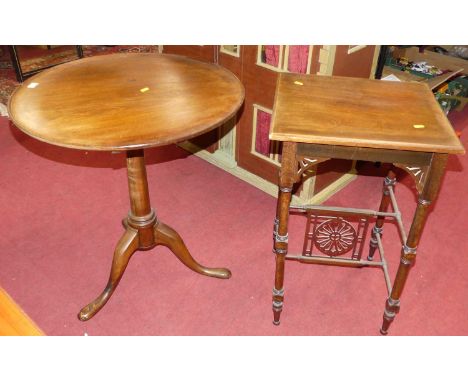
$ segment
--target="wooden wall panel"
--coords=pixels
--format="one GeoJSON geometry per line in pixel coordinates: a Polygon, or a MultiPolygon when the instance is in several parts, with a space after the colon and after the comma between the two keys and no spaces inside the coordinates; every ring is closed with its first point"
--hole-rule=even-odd
{"type": "Polygon", "coordinates": [[[365,78],[369,78],[371,73],[374,55],[376,46],[370,45],[353,53],[348,53],[349,45],[338,45],[336,48],[334,65],[333,70],[333,75],[365,78]]]}
{"type": "Polygon", "coordinates": [[[314,45],[313,48],[312,53],[311,64],[310,73],[313,74],[317,74],[320,68],[319,58],[320,52],[322,45],[314,45]]]}
{"type": "MultiPolygon", "coordinates": [[[[242,83],[243,81],[243,73],[242,75],[243,67],[243,61],[244,57],[243,46],[239,46],[239,57],[224,53],[218,50],[217,60],[219,65],[220,65],[231,71],[242,83]]],[[[238,137],[239,133],[240,119],[244,112],[244,105],[242,105],[236,116],[235,128],[236,132],[235,136],[238,137]]],[[[237,142],[235,144],[235,160],[238,161],[238,157],[237,142]]],[[[222,131],[226,132],[226,129],[220,129],[220,133],[222,131]]]]}
{"type": "Polygon", "coordinates": [[[163,53],[183,55],[200,61],[208,62],[213,63],[215,56],[215,50],[216,46],[212,45],[163,45],[163,53]]]}
{"type": "Polygon", "coordinates": [[[314,188],[314,194],[318,193],[335,181],[351,170],[352,166],[352,161],[347,160],[335,159],[330,160],[319,164],[317,170],[315,183],[314,188]]]}
{"type": "Polygon", "coordinates": [[[244,104],[244,109],[240,120],[237,138],[237,151],[238,165],[244,169],[259,176],[264,179],[276,184],[278,180],[278,166],[251,154],[251,145],[253,133],[253,108],[255,103],[269,109],[273,108],[275,90],[278,72],[256,65],[258,45],[251,45],[243,47],[242,51],[243,55],[242,79],[246,92],[246,96],[244,104]]]}

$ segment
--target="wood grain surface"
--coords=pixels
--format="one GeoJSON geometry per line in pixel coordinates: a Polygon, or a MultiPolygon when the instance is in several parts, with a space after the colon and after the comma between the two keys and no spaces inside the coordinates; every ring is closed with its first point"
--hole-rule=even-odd
{"type": "Polygon", "coordinates": [[[278,79],[270,138],[274,140],[335,145],[447,153],[465,153],[464,149],[450,124],[427,85],[419,83],[404,83],[334,76],[333,77],[312,75],[308,76],[282,72],[278,79]]]}
{"type": "Polygon", "coordinates": [[[42,336],[44,334],[37,326],[21,309],[5,291],[0,287],[0,336],[42,336]]]}
{"type": "Polygon", "coordinates": [[[9,113],[17,127],[37,139],[60,146],[90,150],[126,150],[164,145],[188,139],[213,129],[234,115],[244,100],[244,89],[239,80],[229,71],[219,66],[189,59],[181,56],[151,53],[147,54],[128,53],[91,57],[60,65],[45,71],[27,80],[14,93],[9,104],[9,113]]]}

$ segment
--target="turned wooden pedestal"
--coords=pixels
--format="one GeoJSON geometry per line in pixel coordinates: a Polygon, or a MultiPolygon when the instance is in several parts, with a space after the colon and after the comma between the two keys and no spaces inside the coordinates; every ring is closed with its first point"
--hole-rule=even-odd
{"type": "Polygon", "coordinates": [[[415,261],[418,246],[427,217],[430,203],[435,200],[442,181],[448,154],[464,153],[464,149],[430,90],[422,83],[398,83],[339,77],[306,76],[282,73],[278,82],[270,139],[283,141],[282,161],[279,177],[279,192],[276,216],[274,223],[274,252],[276,256],[276,268],[273,301],[274,324],[278,326],[283,307],[285,260],[294,260],[307,263],[362,267],[372,265],[383,269],[388,291],[380,333],[386,334],[400,307],[400,299],[410,270],[415,261]],[[292,191],[295,184],[301,182],[312,167],[332,158],[390,163],[408,172],[415,182],[418,195],[418,203],[409,234],[404,230],[401,216],[394,193],[395,173],[390,171],[385,181],[379,210],[308,205],[302,206],[290,206],[292,191]],[[381,238],[385,219],[395,219],[402,241],[400,264],[392,286],[389,278],[381,238]],[[288,254],[288,222],[290,209],[307,214],[308,228],[305,235],[304,248],[302,254],[288,254]],[[367,260],[362,259],[363,248],[370,219],[376,219],[370,238],[367,260]],[[380,256],[379,262],[373,259],[377,249],[380,256]],[[386,212],[390,204],[394,212],[386,212]],[[358,223],[351,224],[350,218],[354,218],[358,223]]]}
{"type": "Polygon", "coordinates": [[[14,93],[9,104],[10,115],[17,127],[33,137],[45,142],[65,147],[86,150],[126,151],[127,157],[128,181],[130,200],[130,212],[123,222],[125,230],[115,249],[109,280],[104,290],[97,298],[82,309],[77,317],[84,321],[92,318],[107,302],[116,288],[132,255],[139,250],[147,250],[159,245],[167,246],[182,263],[197,273],[223,279],[230,278],[231,272],[224,268],[207,268],[195,261],[177,232],[157,219],[150,203],[144,158],[144,149],[183,141],[213,129],[234,116],[244,100],[244,90],[238,79],[230,72],[216,65],[202,63],[179,56],[152,54],[118,54],[87,58],[65,64],[46,70],[24,82],[14,93]]]}
{"type": "Polygon", "coordinates": [[[224,268],[208,268],[201,265],[192,257],[179,234],[172,228],[158,220],[154,211],[151,207],[148,190],[147,178],[143,150],[127,151],[127,162],[128,182],[131,207],[127,217],[123,221],[125,231],[115,249],[112,265],[108,282],[103,292],[94,300],[82,309],[78,315],[80,320],[85,321],[93,317],[107,302],[116,288],[123,274],[132,255],[138,250],[147,250],[159,245],[167,246],[184,265],[198,273],[209,276],[224,279],[231,278],[231,272],[224,268]]]}

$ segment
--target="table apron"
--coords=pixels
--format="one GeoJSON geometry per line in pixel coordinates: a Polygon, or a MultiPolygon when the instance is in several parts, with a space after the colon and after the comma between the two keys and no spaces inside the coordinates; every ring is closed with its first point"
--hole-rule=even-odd
{"type": "Polygon", "coordinates": [[[325,145],[305,143],[297,143],[297,156],[302,157],[314,157],[369,161],[389,163],[400,163],[409,164],[417,166],[425,166],[430,165],[433,153],[427,152],[420,152],[400,150],[381,149],[361,147],[357,147],[333,145],[325,145]]]}

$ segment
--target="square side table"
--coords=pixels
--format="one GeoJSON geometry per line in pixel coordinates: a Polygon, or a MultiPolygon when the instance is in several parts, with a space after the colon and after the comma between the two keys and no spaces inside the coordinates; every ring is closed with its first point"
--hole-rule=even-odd
{"type": "Polygon", "coordinates": [[[367,265],[383,269],[388,291],[388,296],[384,311],[381,333],[386,334],[400,307],[400,298],[411,267],[415,260],[417,249],[426,220],[430,203],[436,198],[449,154],[464,154],[464,149],[429,88],[422,83],[401,83],[342,77],[331,77],[282,73],[278,79],[270,135],[270,139],[283,142],[282,160],[279,176],[279,191],[273,238],[276,257],[275,285],[273,289],[273,304],[274,324],[278,325],[283,307],[284,290],[283,285],[285,260],[294,260],[307,263],[362,267],[367,265]],[[395,173],[391,170],[384,181],[382,200],[378,210],[311,205],[290,206],[293,184],[303,181],[316,165],[332,158],[371,161],[390,163],[408,172],[416,184],[418,195],[418,203],[409,233],[405,232],[394,192],[395,173]],[[397,223],[402,243],[400,264],[393,285],[390,280],[381,239],[385,219],[394,219],[397,223]],[[290,209],[307,214],[307,224],[303,250],[301,254],[288,254],[288,222],[290,209]],[[369,243],[369,252],[366,260],[362,259],[363,246],[370,220],[375,219],[369,243]],[[379,262],[373,259],[377,249],[379,254],[379,262]],[[392,212],[387,211],[391,204],[392,212]]]}

